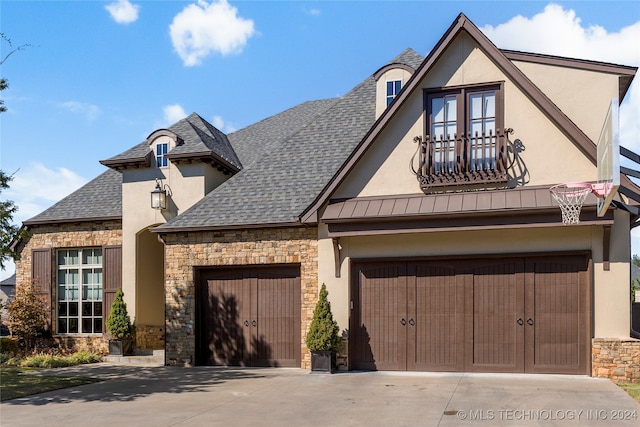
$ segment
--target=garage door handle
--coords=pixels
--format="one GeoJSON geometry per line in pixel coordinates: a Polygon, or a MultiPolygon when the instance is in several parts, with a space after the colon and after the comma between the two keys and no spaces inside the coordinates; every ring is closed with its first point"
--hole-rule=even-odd
{"type": "Polygon", "coordinates": [[[257,324],[256,320],[253,320],[252,323],[253,326],[255,327],[257,324]]]}
{"type": "Polygon", "coordinates": [[[248,327],[249,325],[249,324],[248,320],[245,320],[244,322],[244,326],[248,327]]]}
{"type": "Polygon", "coordinates": [[[415,325],[415,323],[414,319],[410,319],[409,322],[410,325],[413,326],[415,325]]]}
{"type": "Polygon", "coordinates": [[[534,322],[532,318],[528,318],[527,321],[527,322],[529,325],[533,325],[534,323],[534,322]]]}
{"type": "Polygon", "coordinates": [[[524,322],[522,318],[518,318],[517,321],[518,325],[522,326],[524,323],[524,322]]]}
{"type": "Polygon", "coordinates": [[[400,322],[403,326],[405,326],[407,322],[406,321],[403,317],[400,322]]]}

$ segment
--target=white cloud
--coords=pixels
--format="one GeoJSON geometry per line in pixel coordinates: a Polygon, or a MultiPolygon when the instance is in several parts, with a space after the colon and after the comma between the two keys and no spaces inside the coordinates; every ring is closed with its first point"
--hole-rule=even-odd
{"type": "Polygon", "coordinates": [[[15,223],[19,223],[36,215],[85,184],[87,180],[68,169],[64,168],[50,169],[40,163],[33,162],[20,169],[13,175],[13,179],[10,183],[10,187],[6,192],[6,198],[14,202],[18,209],[13,219],[15,223]]]}
{"type": "Polygon", "coordinates": [[[225,122],[221,116],[214,116],[211,122],[215,128],[216,127],[219,130],[225,133],[231,133],[238,129],[236,129],[236,127],[230,124],[226,123],[225,122]]]}
{"type": "Polygon", "coordinates": [[[197,4],[190,4],[174,17],[173,21],[169,28],[173,46],[186,67],[198,65],[212,52],[217,52],[223,55],[241,52],[246,44],[248,39],[255,34],[254,24],[252,20],[243,18],[237,15],[237,9],[229,5],[226,0],[220,0],[209,3],[203,0],[198,0],[197,4]]]}
{"type": "Polygon", "coordinates": [[[171,125],[184,118],[187,117],[187,114],[183,108],[183,107],[178,104],[174,104],[172,105],[168,105],[163,108],[164,117],[164,121],[166,125],[171,125]]]}
{"type": "MultiPolygon", "coordinates": [[[[9,184],[9,189],[3,191],[2,198],[6,200],[12,200],[18,209],[13,216],[13,223],[19,225],[24,221],[40,213],[58,201],[76,190],[88,181],[67,168],[50,169],[39,163],[30,163],[25,167],[20,169],[13,174],[13,179],[9,184]]],[[[0,280],[9,277],[15,270],[14,262],[8,262],[5,270],[0,271],[0,280]]]]}
{"type": "Polygon", "coordinates": [[[109,12],[111,16],[114,21],[120,24],[128,24],[134,22],[138,19],[138,13],[141,6],[130,3],[129,0],[119,0],[104,7],[109,12]]]}
{"type": "Polygon", "coordinates": [[[313,8],[311,9],[305,9],[305,12],[310,15],[315,16],[319,16],[321,13],[322,12],[318,9],[313,8]]]}
{"type": "MultiPolygon", "coordinates": [[[[501,48],[600,61],[633,66],[640,66],[640,51],[637,47],[640,36],[640,21],[621,29],[617,32],[609,32],[600,25],[583,26],[575,11],[556,4],[549,4],[539,13],[530,18],[519,15],[502,24],[482,27],[481,31],[496,45],[501,48]]],[[[620,109],[620,140],[621,144],[635,151],[640,152],[640,101],[640,92],[637,81],[634,81],[620,109]]]]}
{"type": "Polygon", "coordinates": [[[101,112],[100,108],[96,105],[74,101],[68,101],[60,104],[59,106],[71,112],[85,115],[87,119],[91,121],[96,119],[101,112]]]}
{"type": "MultiPolygon", "coordinates": [[[[617,32],[609,32],[604,28],[597,25],[583,26],[580,19],[573,10],[554,4],[550,4],[545,7],[544,11],[529,18],[518,15],[505,23],[494,26],[486,26],[481,29],[498,47],[502,48],[577,58],[588,59],[633,66],[640,66],[640,51],[637,47],[640,39],[640,21],[621,29],[617,32]]],[[[640,89],[636,80],[631,86],[620,109],[620,144],[640,153],[640,89]]],[[[640,253],[640,227],[631,232],[632,253],[640,253]]]]}

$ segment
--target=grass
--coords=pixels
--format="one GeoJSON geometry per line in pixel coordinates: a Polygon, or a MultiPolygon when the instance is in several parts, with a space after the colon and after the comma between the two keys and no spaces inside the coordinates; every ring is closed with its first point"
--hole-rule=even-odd
{"type": "Polygon", "coordinates": [[[633,398],[640,403],[640,383],[622,383],[618,385],[623,389],[633,398]]]}
{"type": "Polygon", "coordinates": [[[102,381],[100,379],[83,377],[71,377],[49,376],[37,374],[38,369],[25,367],[4,366],[0,368],[0,401],[4,401],[46,392],[81,385],[102,381]]]}

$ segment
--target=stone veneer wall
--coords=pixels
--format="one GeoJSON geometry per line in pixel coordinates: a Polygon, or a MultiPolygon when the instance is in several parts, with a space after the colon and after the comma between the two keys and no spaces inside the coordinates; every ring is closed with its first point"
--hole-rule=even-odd
{"type": "Polygon", "coordinates": [[[140,349],[157,350],[165,348],[165,336],[163,327],[143,325],[136,325],[135,330],[135,334],[136,348],[140,349]]]}
{"type": "Polygon", "coordinates": [[[592,377],[599,377],[608,378],[617,383],[640,383],[640,340],[630,338],[628,339],[603,339],[595,338],[592,343],[592,377]]]}
{"type": "Polygon", "coordinates": [[[195,298],[194,267],[207,266],[264,265],[277,264],[299,264],[301,272],[301,367],[310,368],[310,356],[304,344],[305,336],[311,321],[318,294],[318,266],[317,231],[315,227],[301,228],[278,228],[213,232],[198,232],[180,233],[164,235],[166,276],[165,280],[166,340],[166,360],[173,365],[192,364],[195,359],[195,298]]]}
{"type": "MultiPolygon", "coordinates": [[[[32,268],[32,249],[50,248],[54,250],[60,248],[76,248],[81,247],[122,245],[122,225],[120,220],[114,221],[53,224],[30,226],[29,231],[32,235],[19,246],[21,259],[16,262],[16,287],[31,280],[32,268]]],[[[54,337],[63,347],[75,347],[79,349],[92,349],[98,352],[103,352],[108,349],[107,341],[102,337],[88,336],[84,337],[80,336],[75,337],[54,337]]],[[[51,263],[54,270],[51,273],[53,290],[52,295],[52,301],[56,300],[55,273],[55,263],[51,263]]],[[[56,329],[55,312],[55,304],[52,308],[52,331],[55,336],[56,329]]]]}

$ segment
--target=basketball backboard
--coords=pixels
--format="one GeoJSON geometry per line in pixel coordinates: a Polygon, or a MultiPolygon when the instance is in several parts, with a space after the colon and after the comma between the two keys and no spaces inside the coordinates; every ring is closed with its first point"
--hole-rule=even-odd
{"type": "Polygon", "coordinates": [[[605,215],[620,185],[620,157],[619,134],[619,105],[618,98],[613,98],[612,100],[597,143],[597,184],[594,189],[599,194],[597,205],[597,216],[601,217],[605,215]]]}

